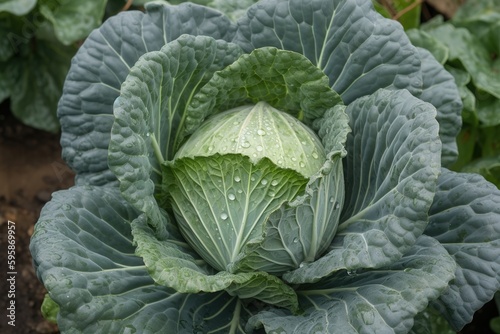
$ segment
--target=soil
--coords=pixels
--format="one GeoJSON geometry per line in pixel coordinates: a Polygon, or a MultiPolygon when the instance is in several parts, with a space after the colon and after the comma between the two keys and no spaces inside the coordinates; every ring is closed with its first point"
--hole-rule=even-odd
{"type": "Polygon", "coordinates": [[[52,192],[72,186],[74,174],[61,159],[61,148],[59,144],[59,135],[49,134],[23,125],[8,112],[8,104],[4,103],[0,105],[0,263],[0,301],[2,317],[0,321],[0,333],[58,333],[57,326],[44,320],[40,311],[41,303],[46,292],[42,284],[38,281],[32,265],[32,260],[29,250],[29,244],[34,225],[44,204],[50,200],[52,192]],[[8,246],[7,239],[8,221],[15,222],[15,270],[8,268],[7,258],[8,246]],[[15,300],[15,328],[7,323],[12,320],[3,315],[12,300],[15,300]],[[12,276],[15,278],[15,299],[9,297],[10,284],[4,282],[12,276]],[[6,274],[14,271],[14,275],[6,274]]]}
{"type": "MultiPolygon", "coordinates": [[[[0,273],[0,308],[5,312],[11,300],[15,300],[15,327],[8,325],[10,319],[3,315],[0,321],[0,333],[58,333],[57,326],[44,320],[39,310],[46,290],[38,280],[33,268],[29,247],[30,238],[42,207],[51,197],[52,192],[72,186],[74,174],[61,158],[61,150],[58,134],[50,134],[25,126],[10,114],[8,102],[3,102],[0,106],[0,273]],[[15,222],[15,238],[16,254],[14,270],[8,269],[7,258],[8,247],[7,236],[9,221],[15,222]],[[7,280],[11,276],[15,276],[15,299],[10,298],[8,292],[9,285],[7,280]],[[14,275],[6,274],[15,271],[14,275]]],[[[464,328],[461,334],[493,334],[489,327],[489,320],[499,314],[494,303],[490,302],[477,312],[473,322],[464,328]]]]}

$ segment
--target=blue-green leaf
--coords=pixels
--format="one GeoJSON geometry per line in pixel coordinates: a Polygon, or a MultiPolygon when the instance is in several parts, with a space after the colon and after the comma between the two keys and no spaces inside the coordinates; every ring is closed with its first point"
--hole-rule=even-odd
{"type": "Polygon", "coordinates": [[[363,271],[341,271],[314,284],[300,287],[297,292],[304,310],[303,314],[294,316],[284,311],[273,309],[261,312],[249,320],[247,328],[263,326],[266,331],[272,333],[302,334],[325,333],[408,333],[413,326],[413,318],[427,307],[429,301],[436,299],[448,285],[454,274],[455,264],[447,252],[435,239],[422,235],[401,259],[384,268],[363,271]]]}
{"type": "Polygon", "coordinates": [[[457,262],[456,278],[452,281],[449,288],[433,305],[444,314],[455,330],[459,330],[472,319],[473,314],[487,302],[492,299],[496,291],[500,289],[500,192],[495,186],[485,181],[480,175],[457,173],[444,170],[438,180],[438,188],[430,212],[430,222],[424,233],[437,239],[457,262]]]}
{"type": "Polygon", "coordinates": [[[66,161],[77,173],[76,184],[106,184],[116,180],[114,174],[109,170],[107,160],[110,132],[113,122],[113,104],[120,92],[120,87],[134,64],[144,53],[161,49],[164,45],[183,34],[200,35],[208,35],[215,39],[230,40],[234,33],[235,27],[225,16],[214,10],[188,3],[177,6],[170,6],[157,3],[151,3],[146,6],[146,12],[128,11],[108,19],[101,27],[90,34],[74,59],[63,88],[63,96],[59,103],[58,112],[62,129],[61,143],[63,148],[63,156],[66,161]]]}
{"type": "Polygon", "coordinates": [[[129,223],[139,215],[121,196],[117,189],[85,186],[55,193],[52,199],[43,209],[32,238],[30,248],[37,274],[47,289],[50,297],[60,307],[57,319],[60,332],[83,333],[163,333],[167,332],[182,333],[244,333],[243,329],[250,312],[240,300],[223,292],[215,293],[183,294],[156,284],[149,275],[141,257],[136,256],[129,223]]]}
{"type": "Polygon", "coordinates": [[[432,201],[440,168],[441,145],[438,135],[439,126],[435,118],[436,111],[433,106],[414,97],[406,91],[395,91],[381,90],[371,96],[358,99],[347,107],[346,112],[350,116],[352,133],[348,135],[346,149],[348,153],[344,161],[345,184],[346,196],[338,230],[328,253],[318,260],[285,275],[286,280],[294,283],[313,282],[340,269],[355,270],[362,268],[376,268],[387,265],[399,259],[410,248],[426,227],[428,220],[427,213],[432,201]]]}
{"type": "Polygon", "coordinates": [[[271,46],[303,54],[329,77],[331,87],[337,92],[347,104],[359,97],[370,94],[381,88],[408,89],[412,94],[419,95],[422,83],[420,72],[420,60],[414,46],[412,46],[399,23],[383,17],[374,10],[371,1],[359,0],[337,0],[333,1],[313,0],[263,0],[248,9],[246,16],[239,19],[237,33],[234,40],[248,52],[256,48],[271,46]]]}
{"type": "Polygon", "coordinates": [[[422,94],[418,96],[421,100],[431,103],[437,110],[437,114],[436,118],[440,124],[439,133],[442,144],[442,153],[441,164],[445,167],[449,166],[457,160],[458,150],[456,140],[462,125],[462,102],[457,85],[453,76],[445,70],[443,66],[437,62],[430,52],[422,48],[418,48],[419,55],[422,60],[422,67],[423,89],[422,94]]]}

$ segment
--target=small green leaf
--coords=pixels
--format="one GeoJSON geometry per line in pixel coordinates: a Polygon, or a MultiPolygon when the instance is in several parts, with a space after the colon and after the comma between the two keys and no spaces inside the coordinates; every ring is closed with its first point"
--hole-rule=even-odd
{"type": "Polygon", "coordinates": [[[55,301],[50,298],[49,294],[45,294],[42,304],[41,308],[42,316],[48,321],[52,323],[57,324],[57,316],[60,310],[59,306],[55,301]]]}

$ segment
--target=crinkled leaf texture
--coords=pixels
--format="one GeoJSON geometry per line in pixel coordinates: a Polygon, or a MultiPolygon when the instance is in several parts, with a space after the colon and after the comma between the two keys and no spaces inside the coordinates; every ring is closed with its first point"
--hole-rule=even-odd
{"type": "Polygon", "coordinates": [[[284,279],[292,283],[304,283],[316,281],[330,273],[343,269],[352,271],[364,268],[380,268],[400,259],[422,233],[428,222],[428,211],[432,202],[440,169],[441,144],[438,135],[438,124],[435,119],[436,111],[433,106],[414,97],[406,91],[380,90],[371,96],[359,99],[349,105],[346,110],[351,119],[350,124],[352,131],[346,143],[347,156],[344,160],[345,186],[345,202],[337,232],[328,253],[316,261],[284,275],[284,279]]]}
{"type": "Polygon", "coordinates": [[[213,38],[229,41],[234,34],[235,26],[222,14],[212,9],[188,3],[177,6],[170,6],[158,3],[151,3],[146,6],[146,12],[127,11],[110,18],[98,29],[91,33],[74,58],[63,88],[63,94],[58,106],[58,114],[62,127],[61,142],[63,150],[63,157],[70,167],[76,171],[76,184],[104,185],[116,180],[115,176],[108,168],[107,158],[110,133],[113,122],[113,103],[120,93],[120,87],[135,63],[143,54],[160,49],[166,44],[184,34],[209,36],[213,38]]]}
{"type": "Polygon", "coordinates": [[[389,266],[373,270],[362,271],[357,273],[341,271],[312,285],[305,285],[298,290],[302,305],[307,306],[303,315],[293,316],[283,311],[275,309],[261,312],[250,320],[248,326],[263,326],[268,333],[304,334],[325,333],[407,333],[413,326],[413,319],[417,313],[425,309],[429,301],[437,298],[454,276],[455,263],[446,251],[435,239],[422,235],[403,257],[389,266]]]}
{"type": "MultiPolygon", "coordinates": [[[[146,4],[146,12],[126,12],[111,18],[89,36],[73,60],[58,111],[62,126],[63,156],[77,174],[77,187],[56,194],[43,210],[30,246],[37,274],[60,309],[58,321],[61,332],[115,332],[240,333],[260,326],[273,332],[308,333],[323,331],[355,333],[369,331],[403,333],[410,331],[415,316],[431,302],[458,330],[499,287],[499,233],[498,222],[499,192],[479,177],[440,170],[441,140],[444,152],[454,134],[446,127],[456,120],[456,102],[448,93],[454,89],[438,63],[421,65],[430,58],[410,45],[400,26],[375,14],[369,0],[265,0],[252,6],[235,25],[219,12],[192,4],[173,6],[156,3],[146,4]],[[157,207],[154,187],[157,162],[168,157],[167,145],[145,145],[148,133],[156,137],[161,131],[152,131],[131,114],[116,143],[126,151],[133,131],[140,132],[144,142],[132,141],[129,164],[121,173],[122,180],[134,184],[123,198],[107,159],[113,121],[113,105],[129,72],[141,56],[179,38],[183,34],[208,35],[222,45],[221,40],[239,45],[246,53],[262,46],[301,52],[328,77],[328,83],[345,101],[352,131],[348,138],[343,166],[346,194],[336,238],[325,256],[281,277],[294,285],[295,291],[278,279],[255,271],[242,278],[216,272],[190,248],[177,230],[176,223],[158,208],[151,218],[150,208],[157,207]],[[292,310],[269,306],[260,313],[262,304],[246,298],[253,298],[292,310]],[[219,292],[181,293],[162,285],[174,285],[186,292],[224,290],[219,292]],[[296,291],[303,314],[294,317],[296,291]],[[434,104],[437,110],[414,95],[434,104]]],[[[330,128],[327,118],[312,123],[330,153],[335,147],[323,134],[330,128]]],[[[290,230],[297,229],[303,215],[282,215],[290,218],[290,230]]],[[[307,202],[310,211],[328,217],[328,213],[314,210],[317,206],[307,202]]],[[[261,248],[271,254],[273,248],[262,242],[261,248]]],[[[336,182],[318,187],[318,194],[336,182]]],[[[329,198],[316,196],[318,205],[329,198]]],[[[135,75],[160,75],[161,71],[135,75]]],[[[167,102],[156,97],[157,105],[167,102]]],[[[335,211],[335,201],[328,207],[335,211]]],[[[293,87],[279,84],[280,89],[293,87]]],[[[305,112],[297,116],[307,119],[305,112]]]]}
{"type": "Polygon", "coordinates": [[[130,224],[140,214],[121,197],[118,189],[85,186],[54,193],[53,199],[44,207],[32,238],[30,249],[39,278],[49,291],[50,298],[58,304],[60,309],[57,319],[60,332],[83,333],[117,333],[122,332],[155,333],[169,332],[180,333],[210,332],[217,333],[244,333],[243,328],[250,313],[240,300],[223,292],[214,293],[184,294],[156,284],[149,275],[142,259],[135,254],[130,224]]]}
{"type": "Polygon", "coordinates": [[[255,48],[271,46],[297,52],[303,54],[329,77],[331,87],[340,94],[344,102],[348,104],[360,97],[369,95],[382,88],[391,89],[407,89],[411,94],[435,105],[438,110],[438,119],[446,118],[450,125],[444,123],[441,138],[444,148],[442,152],[444,165],[448,165],[455,160],[458,154],[455,140],[461,119],[461,101],[456,91],[456,87],[440,64],[422,56],[410,42],[404,31],[398,23],[384,18],[374,10],[370,1],[360,0],[337,0],[333,1],[311,0],[265,0],[253,5],[237,23],[238,27],[234,40],[248,52],[255,48]]]}
{"type": "Polygon", "coordinates": [[[143,258],[151,277],[160,285],[171,287],[176,291],[183,293],[214,292],[225,290],[231,294],[242,299],[254,298],[269,304],[287,308],[294,312],[298,312],[298,302],[297,297],[293,289],[284,283],[277,277],[261,271],[233,274],[226,271],[215,271],[206,265],[204,261],[188,253],[185,248],[179,247],[185,241],[172,239],[160,240],[155,238],[154,231],[147,225],[147,218],[144,214],[132,222],[132,232],[134,236],[134,240],[138,245],[136,253],[143,258]]]}
{"type": "Polygon", "coordinates": [[[242,53],[239,47],[221,40],[217,41],[210,37],[184,35],[167,44],[159,51],[153,51],[142,56],[132,69],[122,85],[120,95],[114,103],[115,121],[111,130],[111,139],[109,145],[109,166],[120,182],[120,188],[124,197],[139,210],[153,217],[153,223],[161,219],[155,195],[159,195],[161,188],[161,164],[173,157],[186,135],[185,124],[191,115],[185,110],[198,86],[202,86],[218,70],[233,62],[242,53]]]}
{"type": "Polygon", "coordinates": [[[457,269],[456,276],[442,296],[433,304],[448,320],[457,331],[472,320],[473,314],[487,302],[492,299],[496,291],[500,290],[500,191],[481,176],[474,174],[455,173],[444,169],[438,180],[438,186],[434,201],[430,211],[430,222],[424,233],[437,239],[457,262],[457,269]]]}

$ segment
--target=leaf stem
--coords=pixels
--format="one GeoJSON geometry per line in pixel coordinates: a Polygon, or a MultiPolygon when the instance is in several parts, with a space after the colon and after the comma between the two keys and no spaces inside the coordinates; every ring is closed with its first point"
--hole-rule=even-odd
{"type": "Polygon", "coordinates": [[[229,333],[232,334],[236,333],[237,329],[238,329],[239,321],[241,310],[241,300],[238,298],[231,322],[231,325],[229,333]]]}
{"type": "Polygon", "coordinates": [[[153,147],[155,155],[160,164],[163,164],[165,161],[162,154],[154,133],[151,133],[150,137],[151,139],[151,143],[153,147]]]}

